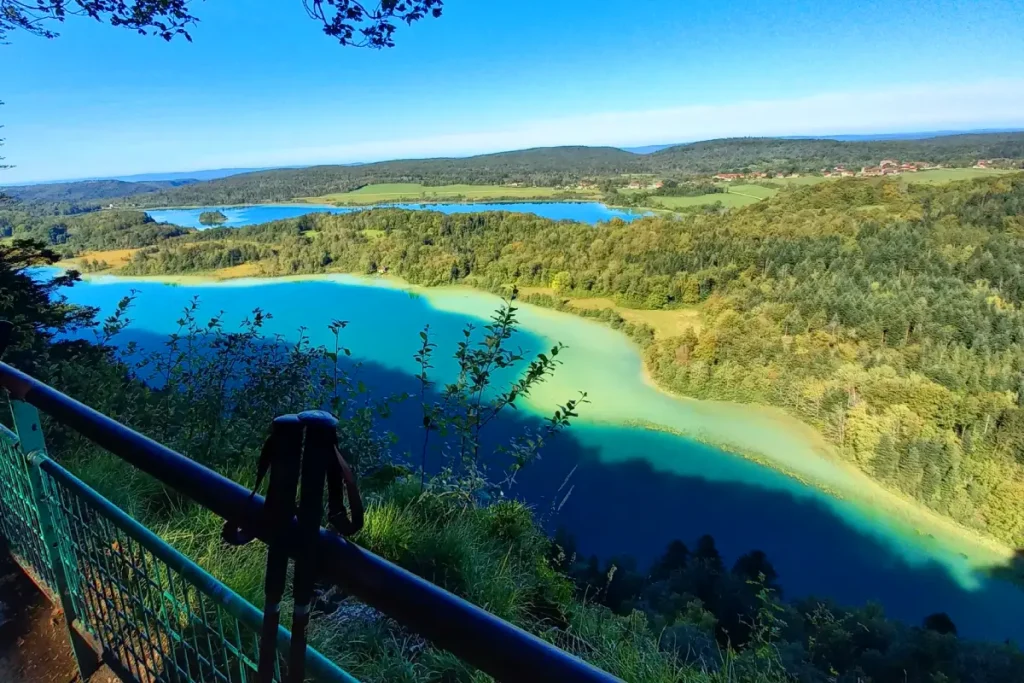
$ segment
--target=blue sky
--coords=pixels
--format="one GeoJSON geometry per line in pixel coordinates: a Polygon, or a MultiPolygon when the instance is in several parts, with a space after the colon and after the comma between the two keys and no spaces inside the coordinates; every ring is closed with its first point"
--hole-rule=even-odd
{"type": "Polygon", "coordinates": [[[55,41],[12,33],[12,44],[0,47],[0,117],[6,142],[3,153],[15,168],[0,172],[0,183],[198,169],[353,162],[394,158],[466,154],[554,144],[644,145],[735,135],[785,135],[1024,127],[1024,0],[926,0],[834,2],[815,0],[722,1],[606,0],[523,0],[518,3],[447,0],[444,17],[401,28],[393,50],[373,51],[338,47],[306,17],[299,0],[219,0],[193,3],[202,21],[193,31],[194,42],[165,42],[82,19],[68,21],[55,41]]]}

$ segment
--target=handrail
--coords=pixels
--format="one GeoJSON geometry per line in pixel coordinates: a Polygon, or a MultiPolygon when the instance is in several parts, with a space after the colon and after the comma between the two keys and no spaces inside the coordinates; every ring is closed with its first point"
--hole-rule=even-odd
{"type": "MultiPolygon", "coordinates": [[[[320,529],[317,552],[322,561],[324,574],[354,595],[496,679],[513,682],[610,682],[620,680],[368,551],[337,534],[320,529]]],[[[243,519],[260,540],[268,541],[269,531],[263,516],[263,497],[255,496],[235,482],[133,430],[0,361],[0,384],[16,399],[27,402],[116,455],[223,518],[238,521],[243,519]]],[[[298,550],[294,546],[288,549],[293,558],[298,550]]]]}
{"type": "MultiPolygon", "coordinates": [[[[263,613],[189,559],[167,544],[155,534],[102,496],[50,458],[35,453],[29,457],[30,464],[39,468],[67,489],[86,501],[125,533],[139,542],[156,558],[166,564],[185,579],[211,598],[213,604],[220,605],[254,632],[259,632],[262,625],[263,613]]],[[[307,653],[307,669],[320,680],[340,679],[348,683],[359,683],[356,679],[344,672],[338,672],[336,667],[317,651],[311,648],[307,653]]],[[[283,652],[287,650],[292,635],[283,627],[278,628],[278,646],[283,652]]]]}

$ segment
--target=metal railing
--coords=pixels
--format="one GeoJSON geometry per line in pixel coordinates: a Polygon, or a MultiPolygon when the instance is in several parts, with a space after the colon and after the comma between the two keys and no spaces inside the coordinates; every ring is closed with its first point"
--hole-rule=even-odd
{"type": "MultiPolygon", "coordinates": [[[[157,682],[245,683],[256,679],[262,613],[37,449],[24,448],[20,436],[0,425],[0,527],[14,559],[64,615],[75,659],[84,680],[97,668],[101,658],[126,681],[157,682]]],[[[356,683],[354,679],[310,647],[307,651],[307,671],[318,681],[356,683]]],[[[39,445],[41,432],[35,410],[25,403],[13,402],[17,430],[39,445]]],[[[278,633],[279,652],[286,652],[291,635],[282,627],[278,633]]],[[[274,680],[283,681],[279,664],[274,680]]]]}
{"type": "MultiPolygon", "coordinates": [[[[96,652],[131,680],[170,683],[243,682],[255,680],[262,613],[46,456],[36,408],[224,519],[241,521],[264,542],[270,537],[261,499],[223,476],[0,362],[0,385],[10,392],[17,435],[5,429],[0,433],[0,528],[16,560],[53,601],[63,608],[74,652],[84,678],[94,669],[96,652]]],[[[618,679],[369,552],[337,534],[321,529],[315,546],[323,577],[500,681],[610,682],[618,679]]],[[[316,680],[353,682],[353,678],[311,648],[307,648],[306,672],[316,680]]],[[[287,653],[291,635],[281,627],[278,636],[278,652],[287,653]]]]}

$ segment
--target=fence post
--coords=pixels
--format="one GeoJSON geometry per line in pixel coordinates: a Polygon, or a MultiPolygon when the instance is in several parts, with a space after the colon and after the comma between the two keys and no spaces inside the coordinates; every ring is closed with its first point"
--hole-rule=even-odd
{"type": "Polygon", "coordinates": [[[15,429],[24,454],[35,452],[45,453],[45,443],[38,412],[34,406],[25,402],[11,399],[10,404],[15,429]]]}
{"type": "Polygon", "coordinates": [[[20,401],[11,401],[12,412],[29,473],[31,495],[37,509],[41,531],[46,550],[46,560],[50,565],[57,585],[52,588],[58,596],[74,658],[82,680],[87,680],[99,667],[99,656],[77,631],[74,625],[77,617],[70,591],[66,565],[62,560],[58,534],[54,522],[54,513],[47,497],[40,464],[46,458],[44,440],[38,413],[35,407],[20,401]]]}

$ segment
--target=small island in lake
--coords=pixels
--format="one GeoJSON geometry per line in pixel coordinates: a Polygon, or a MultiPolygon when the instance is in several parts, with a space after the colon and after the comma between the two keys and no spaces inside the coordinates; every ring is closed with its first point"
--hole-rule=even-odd
{"type": "Polygon", "coordinates": [[[228,220],[226,215],[217,209],[216,211],[205,211],[200,214],[198,219],[201,224],[206,226],[219,225],[226,222],[228,220]]]}

